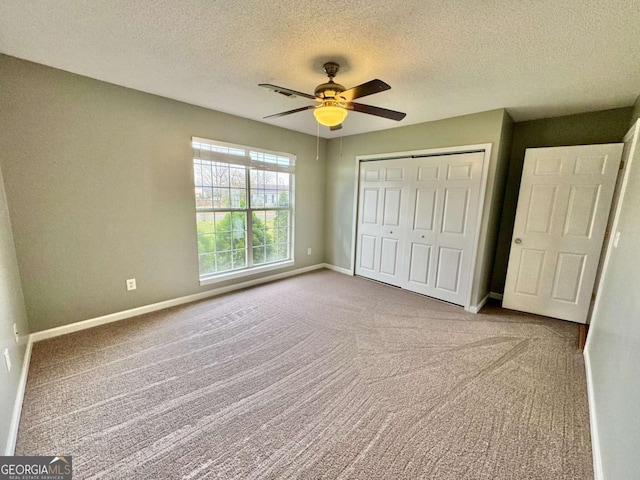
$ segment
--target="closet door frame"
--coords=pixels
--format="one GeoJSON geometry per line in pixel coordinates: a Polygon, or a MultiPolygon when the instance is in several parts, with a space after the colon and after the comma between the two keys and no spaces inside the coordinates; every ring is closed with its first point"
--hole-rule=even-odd
{"type": "Polygon", "coordinates": [[[355,275],[359,202],[360,178],[360,167],[362,162],[381,160],[405,159],[409,157],[424,157],[476,152],[483,152],[482,173],[475,233],[473,243],[472,259],[471,263],[472,267],[469,273],[469,285],[467,297],[464,307],[466,311],[477,313],[482,305],[471,305],[471,300],[476,289],[476,277],[480,274],[478,263],[478,253],[482,234],[487,235],[482,230],[482,221],[484,213],[487,181],[492,147],[490,143],[449,147],[374,154],[356,156],[355,161],[354,201],[353,208],[351,252],[351,260],[350,271],[351,275],[355,275]]]}

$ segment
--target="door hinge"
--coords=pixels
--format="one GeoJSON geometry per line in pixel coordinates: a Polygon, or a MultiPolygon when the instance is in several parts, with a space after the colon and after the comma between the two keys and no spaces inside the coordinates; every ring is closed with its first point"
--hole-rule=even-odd
{"type": "Polygon", "coordinates": [[[596,293],[592,293],[591,298],[591,302],[594,302],[596,298],[596,293]]]}
{"type": "Polygon", "coordinates": [[[624,169],[625,163],[626,162],[622,161],[620,163],[619,169],[622,170],[624,169]]]}

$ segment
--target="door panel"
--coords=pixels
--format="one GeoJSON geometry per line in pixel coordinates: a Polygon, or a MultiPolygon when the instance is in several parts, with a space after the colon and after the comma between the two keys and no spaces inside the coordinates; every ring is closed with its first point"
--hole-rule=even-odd
{"type": "Polygon", "coordinates": [[[394,187],[392,188],[385,188],[384,193],[384,201],[383,226],[398,226],[400,223],[400,216],[402,191],[402,187],[394,187]]]}
{"type": "Polygon", "coordinates": [[[410,267],[410,273],[409,278],[410,282],[414,282],[423,285],[423,286],[428,285],[429,275],[430,260],[432,247],[428,245],[424,245],[416,243],[412,244],[410,267]]]}
{"type": "Polygon", "coordinates": [[[526,152],[506,281],[503,303],[503,307],[584,323],[588,312],[623,146],[622,144],[528,149],[526,152]]]}
{"type": "Polygon", "coordinates": [[[517,275],[516,291],[521,294],[530,295],[538,295],[546,253],[542,250],[522,249],[517,275]]]}
{"type": "Polygon", "coordinates": [[[360,268],[369,270],[373,271],[375,267],[375,263],[376,237],[371,235],[362,235],[360,239],[361,248],[360,251],[360,268]]]}
{"type": "Polygon", "coordinates": [[[363,191],[363,197],[362,220],[363,223],[372,224],[377,224],[378,200],[378,193],[379,193],[377,188],[365,188],[363,191]]]}
{"type": "Polygon", "coordinates": [[[437,190],[434,188],[420,188],[416,190],[416,199],[413,220],[414,226],[414,230],[423,230],[431,232],[434,230],[435,211],[436,203],[436,196],[437,190]]]}
{"type": "Polygon", "coordinates": [[[601,186],[599,185],[572,185],[570,192],[568,209],[564,229],[564,235],[573,235],[591,238],[592,227],[595,219],[596,207],[601,186]]]}
{"type": "Polygon", "coordinates": [[[441,247],[439,250],[439,254],[436,277],[436,288],[438,289],[445,290],[451,293],[458,293],[459,289],[459,282],[461,274],[461,267],[462,251],[445,247],[441,247]]]}
{"type": "Polygon", "coordinates": [[[469,189],[449,189],[445,189],[443,219],[441,232],[446,233],[464,234],[468,209],[469,189]]]}
{"type": "Polygon", "coordinates": [[[382,238],[381,249],[380,272],[389,275],[395,276],[397,269],[398,240],[391,238],[382,238]]]}
{"type": "Polygon", "coordinates": [[[558,260],[554,277],[554,283],[552,291],[552,299],[559,300],[570,302],[575,304],[577,302],[579,289],[582,282],[586,257],[585,255],[562,252],[558,256],[558,260]]]}
{"type": "Polygon", "coordinates": [[[557,187],[553,185],[533,185],[531,188],[531,197],[529,205],[526,226],[526,233],[549,233],[555,205],[556,201],[557,187]]]}

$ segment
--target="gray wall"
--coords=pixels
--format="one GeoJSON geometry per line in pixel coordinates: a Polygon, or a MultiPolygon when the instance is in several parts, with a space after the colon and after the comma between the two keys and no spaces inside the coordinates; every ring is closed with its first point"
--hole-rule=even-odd
{"type": "Polygon", "coordinates": [[[29,322],[33,332],[227,285],[199,286],[190,138],[196,136],[297,154],[295,236],[295,269],[324,262],[325,140],[321,141],[321,159],[316,162],[316,141],[314,137],[106,83],[6,56],[0,56],[0,125],[0,164],[5,176],[5,184],[29,322]],[[125,278],[137,278],[137,290],[128,293],[125,288],[125,278]],[[307,256],[306,248],[311,247],[314,254],[307,256]]]}
{"type": "Polygon", "coordinates": [[[491,287],[492,292],[503,293],[509,254],[525,152],[526,148],[620,142],[627,131],[632,109],[629,107],[575,115],[515,123],[513,131],[513,143],[511,149],[509,168],[501,220],[499,237],[495,261],[495,267],[491,287]]]}
{"type": "Polygon", "coordinates": [[[344,268],[350,268],[351,257],[354,202],[355,161],[357,155],[384,153],[484,143],[493,143],[485,203],[493,207],[486,209],[482,220],[480,250],[476,272],[481,272],[474,285],[472,303],[476,303],[488,292],[491,279],[493,257],[497,235],[499,217],[502,201],[502,191],[506,175],[508,155],[508,138],[511,126],[510,118],[503,109],[402,127],[330,140],[328,144],[325,223],[326,262],[344,268]]]}
{"type": "Polygon", "coordinates": [[[592,316],[585,354],[591,366],[591,379],[593,398],[603,470],[605,480],[629,480],[638,478],[640,470],[640,414],[638,408],[640,404],[640,296],[637,289],[640,284],[640,221],[638,215],[640,210],[640,144],[632,161],[628,185],[624,195],[617,230],[621,232],[618,248],[612,250],[608,266],[603,275],[598,303],[592,316]]]}
{"type": "Polygon", "coordinates": [[[1,168],[0,170],[0,455],[4,455],[6,450],[9,431],[25,352],[26,338],[29,332],[12,233],[1,168]],[[7,372],[2,354],[8,347],[12,363],[11,373],[7,372]],[[20,344],[16,344],[14,337],[13,326],[14,322],[17,326],[20,336],[20,344]]]}

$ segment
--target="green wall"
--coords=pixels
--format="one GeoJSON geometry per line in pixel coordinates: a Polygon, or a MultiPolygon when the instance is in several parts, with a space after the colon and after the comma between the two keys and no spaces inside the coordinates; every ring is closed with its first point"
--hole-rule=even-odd
{"type": "MultiPolygon", "coordinates": [[[[0,56],[0,125],[0,164],[5,177],[5,185],[29,322],[33,332],[217,288],[233,282],[199,286],[190,138],[195,136],[296,154],[295,266],[291,270],[324,262],[325,140],[321,142],[320,162],[316,160],[316,137],[303,134],[117,86],[7,56],[0,56]],[[128,293],[125,288],[125,278],[137,278],[137,290],[128,293]],[[307,255],[307,247],[312,247],[312,256],[307,255]]],[[[235,282],[256,279],[254,275],[235,282]]]]}
{"type": "Polygon", "coordinates": [[[486,209],[482,219],[479,255],[475,271],[480,272],[473,286],[472,304],[478,302],[488,293],[491,279],[493,257],[497,238],[500,211],[508,161],[508,143],[512,121],[504,109],[491,111],[391,129],[339,138],[331,139],[328,143],[325,224],[326,262],[347,269],[351,266],[354,199],[355,166],[356,156],[485,143],[493,143],[485,203],[491,207],[486,209]]]}
{"type": "Polygon", "coordinates": [[[495,259],[495,267],[491,287],[492,292],[502,293],[504,289],[510,247],[525,152],[526,148],[589,144],[612,143],[621,142],[629,127],[629,120],[633,109],[629,107],[575,115],[515,123],[513,131],[513,141],[511,149],[509,168],[501,219],[499,237],[495,259]]]}

